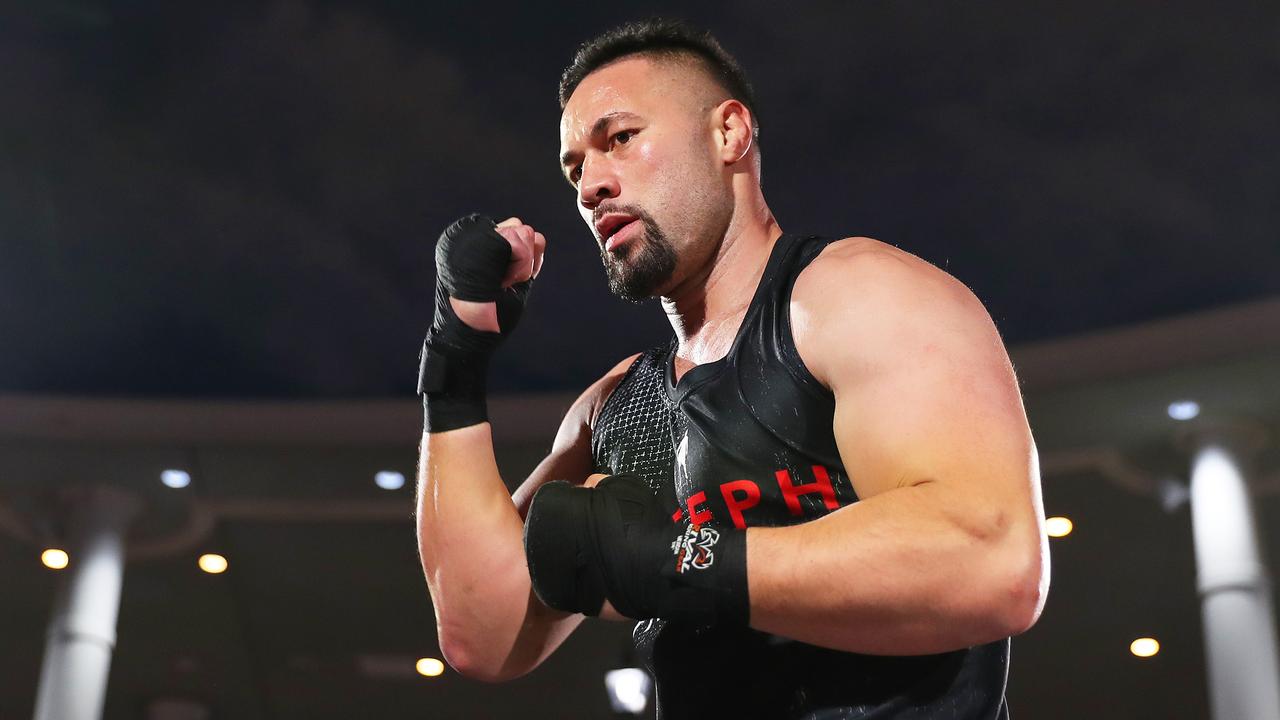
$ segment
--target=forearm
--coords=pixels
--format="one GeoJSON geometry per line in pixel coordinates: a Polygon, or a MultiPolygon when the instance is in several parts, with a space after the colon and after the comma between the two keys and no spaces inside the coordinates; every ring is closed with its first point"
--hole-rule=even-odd
{"type": "Polygon", "coordinates": [[[1038,613],[1042,555],[1038,525],[1029,512],[993,510],[990,504],[964,503],[939,483],[927,483],[888,491],[846,507],[817,520],[796,526],[748,529],[747,553],[752,627],[783,636],[845,651],[887,655],[906,655],[939,653],[988,642],[1023,631],[1038,613]]]}
{"type": "Polygon", "coordinates": [[[538,664],[572,628],[557,627],[555,621],[565,618],[546,609],[533,598],[522,543],[523,523],[498,472],[488,422],[448,432],[423,434],[418,490],[418,541],[422,565],[435,609],[440,645],[449,662],[466,675],[494,680],[520,675],[538,664]]]}

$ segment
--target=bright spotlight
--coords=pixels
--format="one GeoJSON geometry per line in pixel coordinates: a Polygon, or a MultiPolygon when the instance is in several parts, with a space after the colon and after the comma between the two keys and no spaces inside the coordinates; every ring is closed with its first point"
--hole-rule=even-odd
{"type": "Polygon", "coordinates": [[[1069,535],[1073,529],[1073,522],[1068,518],[1060,516],[1046,518],[1046,529],[1047,533],[1050,537],[1059,538],[1069,535]]]}
{"type": "Polygon", "coordinates": [[[427,677],[436,677],[440,675],[444,672],[445,666],[441,660],[434,658],[426,657],[418,660],[416,664],[416,671],[421,675],[427,677]]]}
{"type": "Polygon", "coordinates": [[[380,471],[375,474],[375,484],[380,488],[386,490],[396,490],[402,488],[405,483],[405,478],[402,473],[393,471],[380,471]]]}
{"type": "Polygon", "coordinates": [[[199,557],[198,564],[201,569],[210,574],[219,574],[225,572],[228,567],[228,562],[226,558],[220,554],[208,553],[199,557]]]}
{"type": "Polygon", "coordinates": [[[187,487],[191,483],[191,478],[188,472],[178,469],[167,469],[161,472],[160,478],[163,484],[171,488],[178,489],[187,487]]]}
{"type": "Polygon", "coordinates": [[[1200,413],[1200,407],[1197,402],[1190,400],[1182,400],[1168,404],[1167,412],[1170,418],[1181,421],[1186,421],[1195,418],[1200,413]]]}
{"type": "Polygon", "coordinates": [[[69,556],[64,550],[55,548],[50,548],[43,551],[41,555],[41,561],[47,568],[58,570],[66,568],[69,563],[69,556]]]}
{"type": "Polygon", "coordinates": [[[1155,655],[1159,652],[1160,646],[1156,639],[1144,637],[1136,639],[1131,643],[1130,648],[1131,653],[1136,656],[1142,658],[1147,658],[1155,655]]]}
{"type": "Polygon", "coordinates": [[[623,668],[608,671],[604,679],[611,707],[614,712],[638,715],[644,713],[652,688],[652,679],[647,672],[639,668],[623,668]]]}

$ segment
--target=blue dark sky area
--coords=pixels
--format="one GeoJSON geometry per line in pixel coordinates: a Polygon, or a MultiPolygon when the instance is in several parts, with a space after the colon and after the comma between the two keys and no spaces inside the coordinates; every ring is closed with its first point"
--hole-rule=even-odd
{"type": "Polygon", "coordinates": [[[670,330],[657,304],[627,305],[608,296],[595,246],[558,174],[556,80],[578,41],[622,20],[667,12],[711,28],[740,59],[759,92],[766,195],[785,230],[876,236],[941,266],[969,285],[986,304],[1009,345],[1275,295],[1280,288],[1280,7],[1271,3],[852,2],[564,3],[282,2],[278,3],[60,2],[6,4],[0,12],[0,393],[292,398],[412,396],[418,346],[431,317],[433,240],[448,221],[470,210],[521,217],[545,231],[551,247],[525,319],[496,362],[491,386],[504,391],[563,390],[585,386],[623,356],[667,338],[670,330]]]}

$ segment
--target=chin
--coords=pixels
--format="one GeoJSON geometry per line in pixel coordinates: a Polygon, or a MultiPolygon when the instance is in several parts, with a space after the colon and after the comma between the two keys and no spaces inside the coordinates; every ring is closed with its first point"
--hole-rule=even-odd
{"type": "Polygon", "coordinates": [[[665,291],[669,281],[669,277],[649,278],[626,272],[618,272],[616,267],[607,271],[608,282],[610,291],[619,298],[631,302],[641,302],[647,299],[658,297],[665,291]]]}
{"type": "Polygon", "coordinates": [[[645,299],[658,296],[670,287],[677,263],[676,253],[670,242],[655,228],[651,228],[645,234],[615,250],[602,251],[601,255],[608,279],[610,290],[617,296],[628,301],[639,302],[645,299]]]}

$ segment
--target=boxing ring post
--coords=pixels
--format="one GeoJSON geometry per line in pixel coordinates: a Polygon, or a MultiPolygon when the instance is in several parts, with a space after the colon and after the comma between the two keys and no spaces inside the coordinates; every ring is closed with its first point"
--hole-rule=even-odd
{"type": "Polygon", "coordinates": [[[1250,490],[1243,465],[1255,449],[1242,432],[1217,431],[1196,437],[1191,476],[1191,507],[1199,590],[1201,601],[1211,709],[1214,720],[1280,720],[1280,695],[1270,580],[1259,544],[1250,490]]]}
{"type": "Polygon", "coordinates": [[[111,658],[116,638],[116,627],[123,577],[125,532],[139,509],[139,503],[125,492],[106,487],[93,487],[81,496],[71,515],[68,543],[70,562],[56,596],[53,615],[49,625],[34,714],[35,720],[99,720],[102,713],[111,658]]]}

